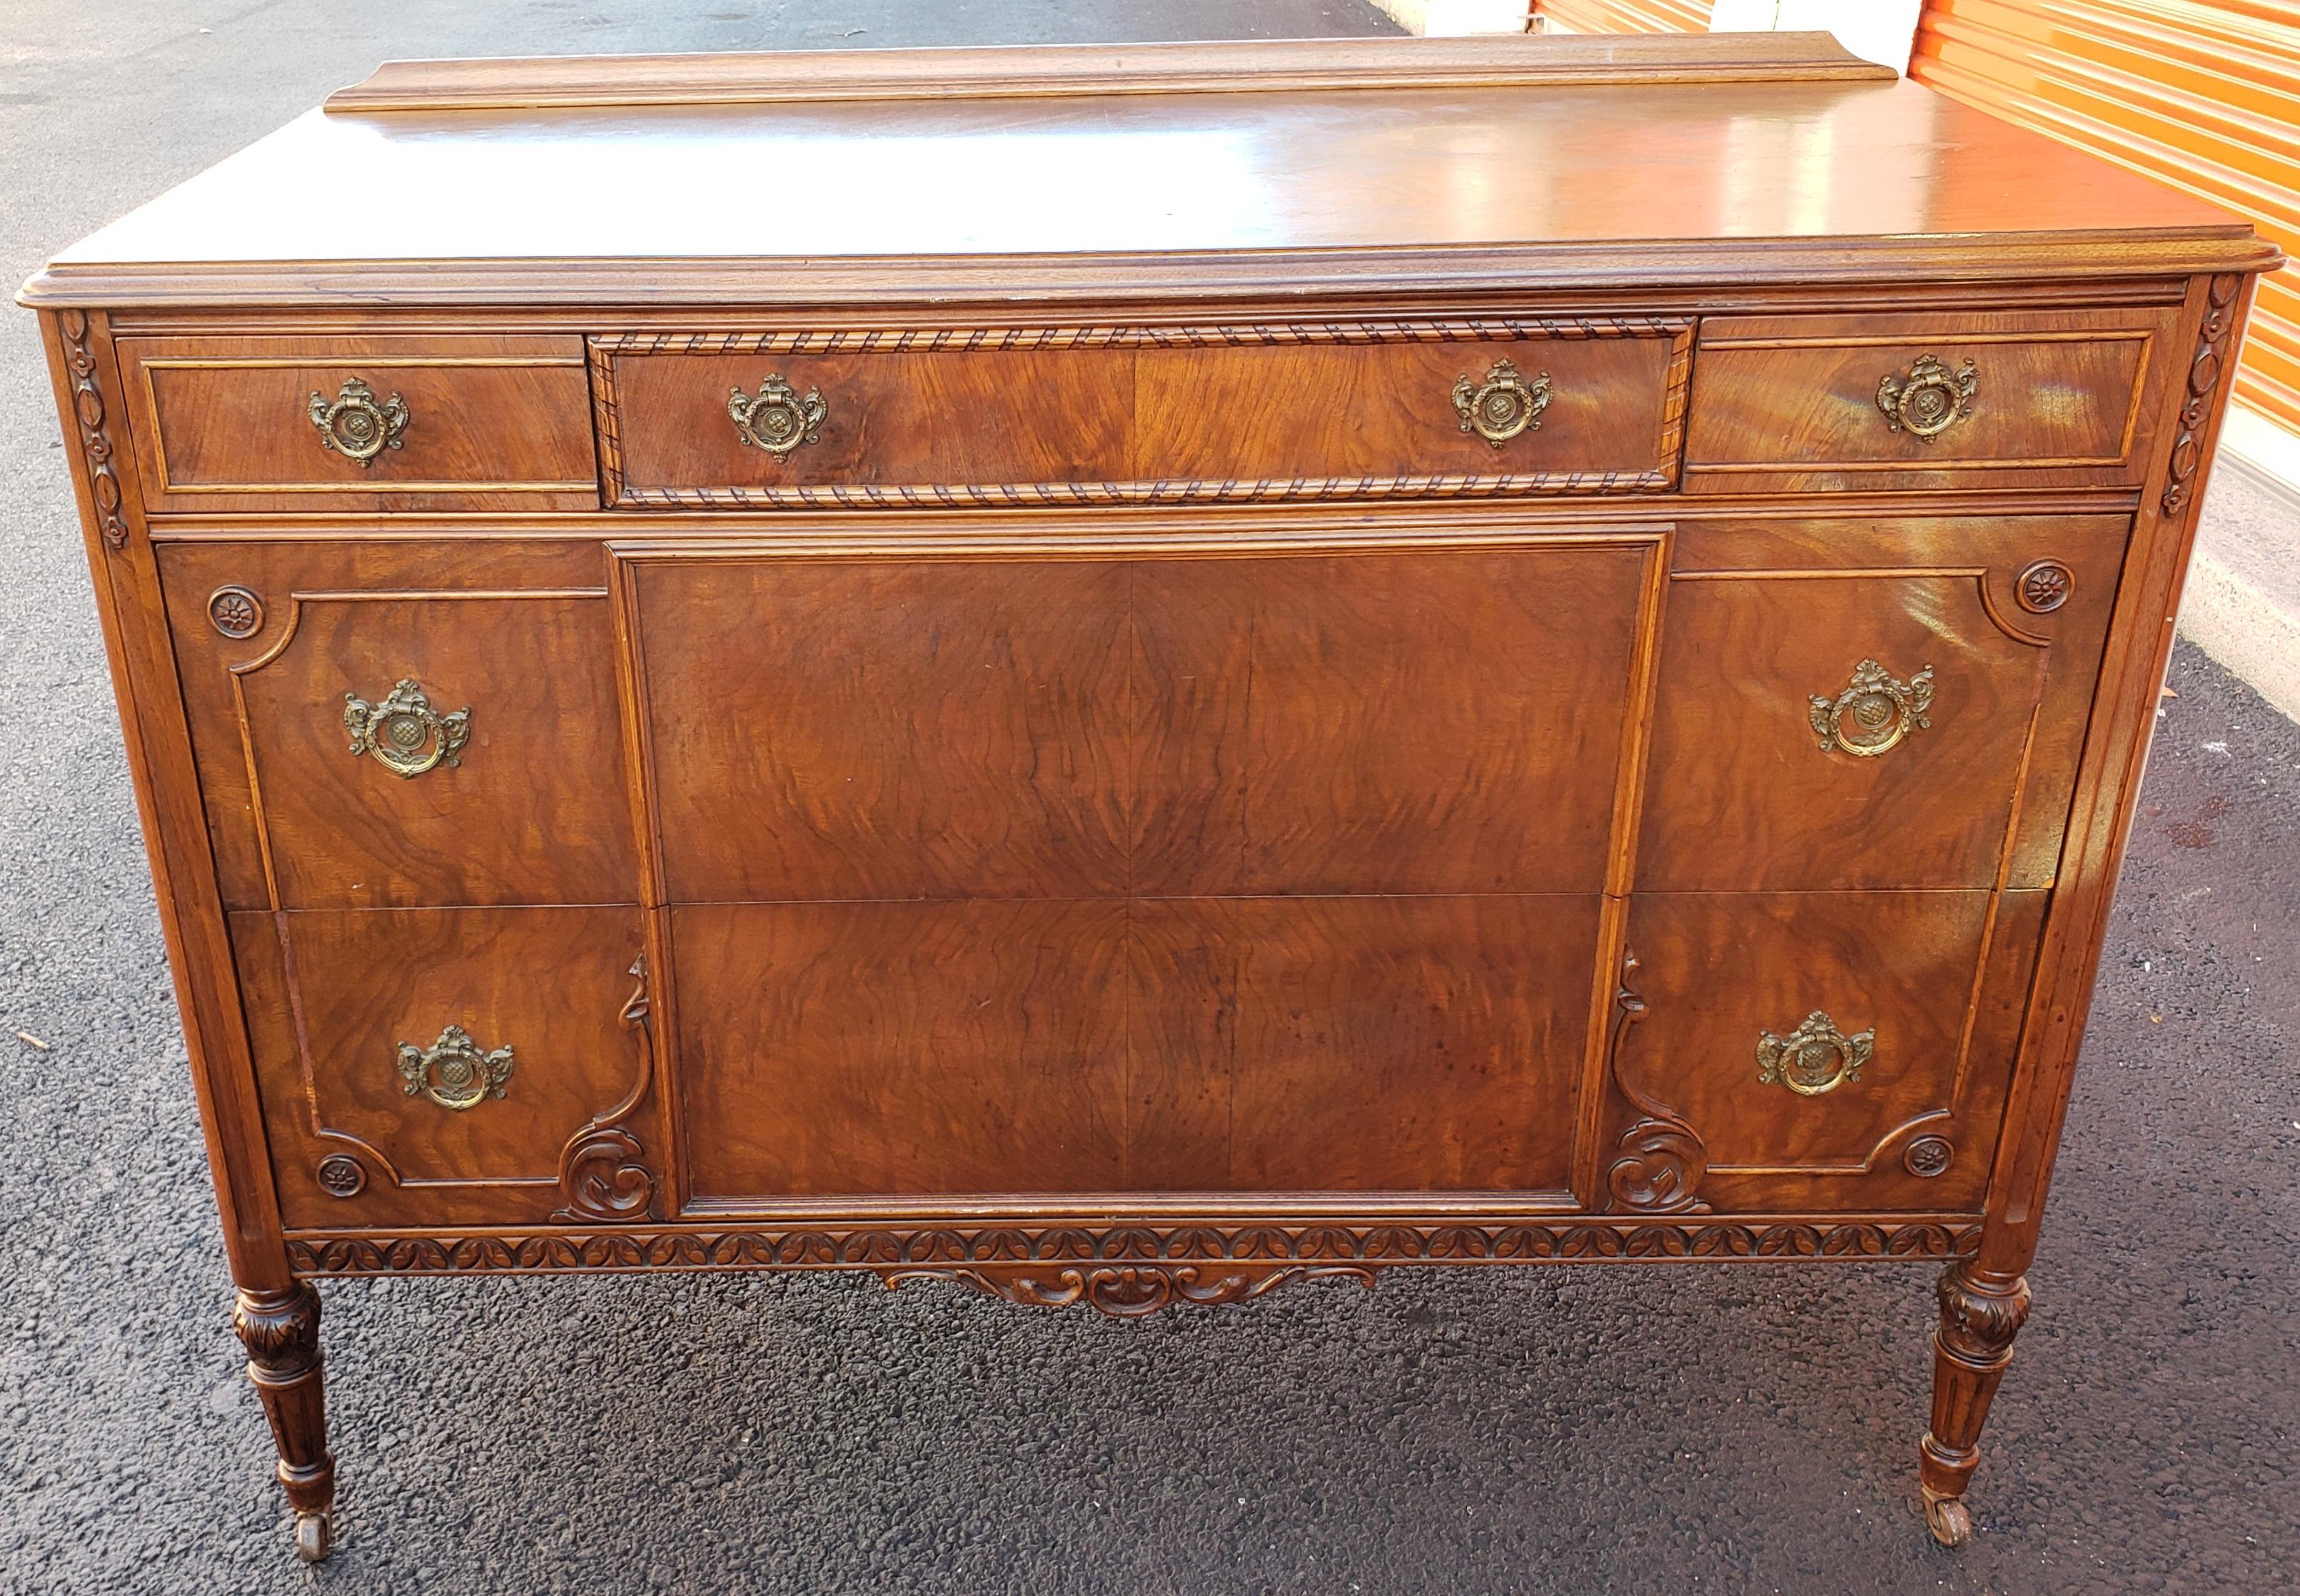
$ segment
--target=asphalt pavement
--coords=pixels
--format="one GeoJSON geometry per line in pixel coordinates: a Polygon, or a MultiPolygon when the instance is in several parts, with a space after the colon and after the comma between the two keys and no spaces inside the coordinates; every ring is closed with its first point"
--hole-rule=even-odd
{"type": "MultiPolygon", "coordinates": [[[[342,1543],[317,1570],[294,1561],[263,1421],[241,1376],[212,1200],[51,400],[30,315],[0,312],[0,1592],[51,1596],[285,1592],[2221,1592],[2283,1588],[2300,1556],[2299,1093],[2288,1047],[2300,1015],[2300,732],[2199,656],[2181,651],[2111,937],[2025,1334],[1988,1431],[1970,1548],[1936,1549],[1915,1509],[1914,1449],[1927,1416],[1929,1267],[1771,1265],[1392,1273],[1376,1292],[1313,1282],[1236,1310],[1177,1311],[1134,1325],[856,1278],[679,1277],[338,1283],[324,1288],[342,1543]]],[[[709,2],[715,10],[613,1],[0,0],[0,273],[12,285],[61,246],[279,125],[389,56],[1376,32],[1382,19],[1347,0],[709,2]]]]}

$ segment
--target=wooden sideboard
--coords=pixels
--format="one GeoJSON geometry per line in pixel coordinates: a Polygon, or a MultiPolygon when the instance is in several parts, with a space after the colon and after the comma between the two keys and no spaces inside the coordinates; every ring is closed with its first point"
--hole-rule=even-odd
{"type": "Polygon", "coordinates": [[[334,1533],[313,1280],[328,1275],[604,1269],[859,1269],[1118,1315],[1246,1300],[1300,1278],[1558,1259],[1912,1259],[1946,1267],[1921,1495],[1937,1537],[1961,1542],[1979,1428],[2029,1305],[2029,1267],[2250,278],[2279,260],[2246,224],[1854,62],[1821,35],[1705,39],[1401,41],[398,64],[63,254],[22,290],[42,318],[187,1031],[246,1345],[308,1558],[334,1533]]]}

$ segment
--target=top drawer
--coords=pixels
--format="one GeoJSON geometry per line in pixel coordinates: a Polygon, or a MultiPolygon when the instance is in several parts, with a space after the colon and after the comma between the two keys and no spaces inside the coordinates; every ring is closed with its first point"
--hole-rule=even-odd
{"type": "Polygon", "coordinates": [[[2164,369],[2157,350],[2173,334],[2177,308],[1872,316],[1711,317],[1703,323],[1685,465],[1688,490],[1721,493],[1788,489],[2128,486],[2138,482],[2154,434],[2147,394],[2164,369]]]}
{"type": "Polygon", "coordinates": [[[1690,322],[1671,318],[1496,319],[1472,323],[1406,322],[917,332],[642,334],[596,338],[592,350],[608,502],[620,506],[754,508],[1066,504],[1491,495],[1667,489],[1675,484],[1691,343],[1690,322]]]}
{"type": "Polygon", "coordinates": [[[572,337],[122,337],[117,344],[139,444],[138,461],[146,506],[157,511],[477,509],[597,509],[596,470],[581,343],[572,337]]]}

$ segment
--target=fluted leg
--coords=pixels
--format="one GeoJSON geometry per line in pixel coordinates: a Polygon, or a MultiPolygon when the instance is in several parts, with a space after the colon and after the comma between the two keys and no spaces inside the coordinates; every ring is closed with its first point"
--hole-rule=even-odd
{"type": "Polygon", "coordinates": [[[1925,1510],[1933,1536],[1944,1546],[1959,1546],[1971,1539],[1971,1517],[1961,1499],[1979,1458],[1978,1441],[2020,1329],[2029,1314],[2031,1298],[2024,1276],[1990,1272],[1960,1259],[1942,1275],[1938,1289],[1941,1318],[1935,1339],[1935,1384],[1930,1429],[1921,1442],[1921,1477],[1925,1510]]]}
{"type": "Polygon", "coordinates": [[[334,1459],[327,1449],[321,1359],[319,1344],[320,1300],[310,1284],[299,1281],[286,1292],[238,1292],[232,1323],[249,1356],[247,1370],[270,1422],[279,1459],[277,1474],[296,1512],[297,1550],[304,1560],[315,1563],[329,1556],[333,1537],[334,1459]]]}

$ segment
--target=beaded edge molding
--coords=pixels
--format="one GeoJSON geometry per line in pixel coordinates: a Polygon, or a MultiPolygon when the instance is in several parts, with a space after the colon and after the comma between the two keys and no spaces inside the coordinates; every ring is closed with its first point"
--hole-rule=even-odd
{"type": "Polygon", "coordinates": [[[125,547],[130,532],[122,511],[122,492],[113,464],[115,453],[98,378],[99,362],[93,347],[90,320],[86,311],[72,309],[59,312],[57,323],[72,385],[71,408],[80,428],[80,440],[96,518],[104,544],[116,553],[125,547]]]}

